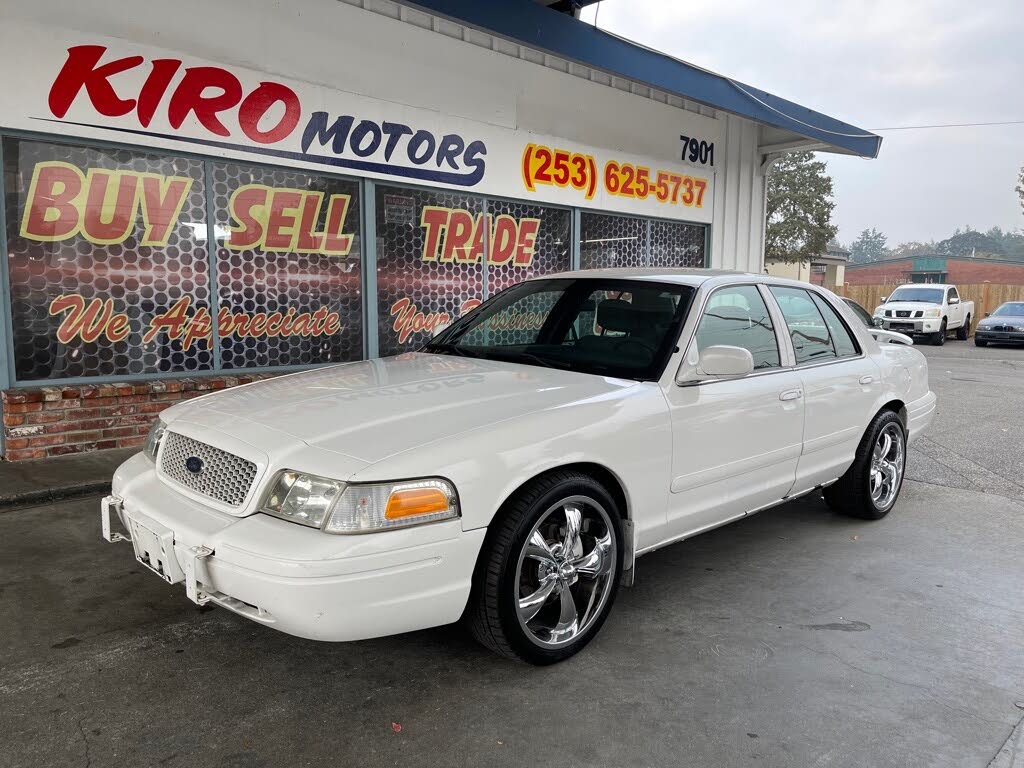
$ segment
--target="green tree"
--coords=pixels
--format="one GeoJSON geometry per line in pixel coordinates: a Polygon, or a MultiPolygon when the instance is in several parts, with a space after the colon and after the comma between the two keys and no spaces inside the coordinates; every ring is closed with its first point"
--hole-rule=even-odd
{"type": "Polygon", "coordinates": [[[931,255],[937,252],[935,241],[922,242],[918,241],[909,241],[897,245],[889,252],[891,257],[900,257],[904,258],[925,255],[931,255]]]}
{"type": "Polygon", "coordinates": [[[942,254],[958,256],[991,256],[1002,257],[1004,253],[1002,243],[989,236],[974,230],[968,226],[962,231],[958,228],[951,237],[937,243],[936,250],[942,254]]]}
{"type": "Polygon", "coordinates": [[[1024,210],[1024,167],[1021,167],[1018,177],[1018,182],[1015,189],[1019,197],[1022,208],[1024,210]]]}
{"type": "Polygon", "coordinates": [[[830,240],[835,237],[838,230],[830,221],[834,207],[832,178],[826,173],[826,163],[814,159],[811,152],[799,152],[786,155],[776,163],[769,176],[766,206],[766,232],[765,255],[766,261],[804,261],[824,253],[830,240]]]}
{"type": "Polygon", "coordinates": [[[1024,232],[1020,231],[1013,232],[1009,231],[1003,231],[1000,227],[996,226],[987,231],[985,235],[1001,245],[1003,255],[1009,259],[1020,260],[1024,260],[1024,232]]]}
{"type": "Polygon", "coordinates": [[[886,248],[886,236],[874,228],[863,230],[859,237],[851,245],[851,263],[865,263],[877,261],[886,258],[889,254],[886,248]]]}

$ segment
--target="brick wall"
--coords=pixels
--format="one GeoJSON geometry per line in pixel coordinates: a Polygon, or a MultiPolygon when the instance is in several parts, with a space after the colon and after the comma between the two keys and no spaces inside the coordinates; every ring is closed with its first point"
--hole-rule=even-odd
{"type": "Polygon", "coordinates": [[[845,282],[851,285],[897,285],[909,281],[907,275],[912,269],[912,259],[864,265],[848,265],[845,272],[845,282]]]}
{"type": "Polygon", "coordinates": [[[158,413],[175,403],[207,393],[275,375],[263,375],[206,377],[143,382],[14,389],[0,392],[5,440],[5,460],[14,461],[104,449],[140,446],[158,413]]]}
{"type": "MultiPolygon", "coordinates": [[[[953,284],[979,284],[987,281],[994,284],[1015,285],[1024,285],[1024,263],[1010,263],[962,258],[948,258],[946,262],[947,275],[946,282],[953,284]]],[[[905,259],[882,262],[864,265],[847,265],[845,279],[850,285],[896,285],[910,281],[909,274],[913,268],[913,259],[905,259]]]]}

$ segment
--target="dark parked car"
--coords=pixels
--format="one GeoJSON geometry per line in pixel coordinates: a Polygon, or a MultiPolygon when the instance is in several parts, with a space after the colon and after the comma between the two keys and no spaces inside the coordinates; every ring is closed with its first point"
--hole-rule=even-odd
{"type": "Polygon", "coordinates": [[[987,317],[978,323],[975,333],[975,345],[983,347],[990,343],[996,343],[1017,344],[1024,343],[1024,302],[1005,302],[987,317]]]}

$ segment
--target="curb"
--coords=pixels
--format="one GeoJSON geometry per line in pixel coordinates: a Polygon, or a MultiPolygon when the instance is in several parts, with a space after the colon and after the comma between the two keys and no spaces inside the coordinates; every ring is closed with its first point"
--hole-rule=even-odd
{"type": "Polygon", "coordinates": [[[85,483],[78,485],[30,491],[8,495],[0,495],[0,513],[11,511],[28,506],[76,498],[101,493],[109,493],[112,484],[108,481],[85,483]]]}

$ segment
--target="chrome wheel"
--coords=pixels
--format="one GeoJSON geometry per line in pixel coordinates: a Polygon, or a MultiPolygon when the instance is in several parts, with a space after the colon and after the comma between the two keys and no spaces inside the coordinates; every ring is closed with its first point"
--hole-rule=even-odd
{"type": "Polygon", "coordinates": [[[870,479],[870,492],[872,500],[878,510],[887,509],[894,501],[900,487],[905,462],[904,435],[902,430],[896,423],[889,423],[881,430],[874,446],[871,460],[870,479]]]}
{"type": "Polygon", "coordinates": [[[572,496],[562,500],[545,511],[533,527],[519,556],[516,575],[518,620],[530,640],[541,647],[552,648],[565,645],[586,632],[601,613],[613,586],[617,556],[614,530],[606,508],[588,496],[572,496]]]}

